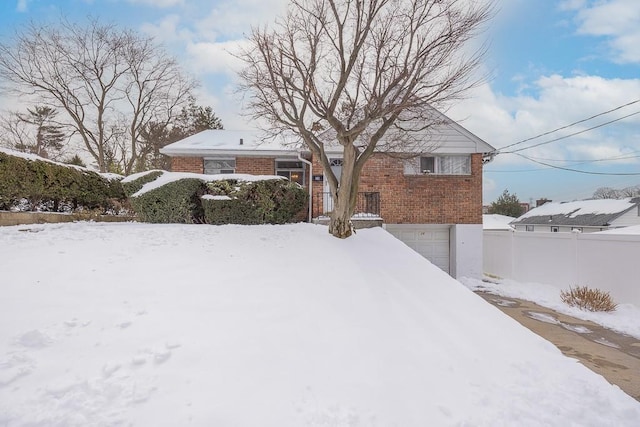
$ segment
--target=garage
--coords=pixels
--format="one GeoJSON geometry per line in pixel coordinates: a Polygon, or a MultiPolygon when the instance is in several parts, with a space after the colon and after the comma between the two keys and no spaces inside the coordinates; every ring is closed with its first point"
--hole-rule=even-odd
{"type": "Polygon", "coordinates": [[[450,225],[414,224],[386,224],[386,230],[447,273],[450,273],[450,225]]]}

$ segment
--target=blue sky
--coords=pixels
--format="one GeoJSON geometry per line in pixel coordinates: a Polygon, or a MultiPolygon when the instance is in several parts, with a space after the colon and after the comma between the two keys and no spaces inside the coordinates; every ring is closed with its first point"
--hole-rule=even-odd
{"type": "MultiPolygon", "coordinates": [[[[448,115],[498,149],[640,99],[640,2],[635,0],[498,0],[498,12],[483,35],[490,43],[484,69],[492,78],[448,111],[448,115]]],[[[0,4],[0,37],[9,37],[12,31],[30,20],[55,23],[62,15],[74,20],[84,20],[90,15],[106,21],[123,25],[155,37],[174,55],[180,59],[185,68],[202,82],[198,95],[199,103],[212,106],[228,130],[249,126],[240,114],[241,106],[234,92],[234,75],[240,64],[227,52],[239,44],[251,25],[271,22],[284,7],[284,0],[4,0],[0,4]]],[[[516,194],[524,202],[544,197],[559,201],[586,198],[598,187],[607,186],[618,188],[640,184],[640,114],[581,134],[521,151],[523,155],[544,164],[589,172],[578,173],[545,166],[514,154],[503,153],[485,167],[484,203],[494,201],[505,188],[516,194]]],[[[640,102],[565,130],[512,147],[522,148],[592,127],[640,111],[640,102]]],[[[14,100],[3,99],[4,108],[16,105],[14,100]]]]}

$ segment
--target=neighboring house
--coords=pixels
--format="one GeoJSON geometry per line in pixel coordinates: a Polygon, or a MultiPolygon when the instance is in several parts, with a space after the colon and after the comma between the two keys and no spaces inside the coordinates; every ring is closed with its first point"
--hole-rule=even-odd
{"type": "Polygon", "coordinates": [[[542,232],[597,232],[626,226],[640,225],[640,197],[616,200],[612,199],[603,199],[556,203],[548,202],[533,209],[511,222],[517,231],[542,232]]]}
{"type": "Polygon", "coordinates": [[[509,224],[515,219],[514,217],[498,214],[483,214],[483,230],[488,231],[514,231],[514,228],[509,224]]]}
{"type": "MultiPolygon", "coordinates": [[[[441,120],[437,126],[419,134],[409,153],[375,153],[367,162],[362,172],[356,214],[356,218],[382,218],[386,229],[415,250],[454,277],[482,277],[482,163],[491,160],[494,148],[445,116],[438,113],[441,120]]],[[[226,173],[273,174],[284,176],[310,189],[312,206],[310,211],[313,218],[324,216],[332,209],[332,202],[321,164],[305,147],[274,142],[261,142],[259,133],[248,131],[208,130],[164,147],[161,152],[171,157],[172,170],[210,174],[226,173]]],[[[342,164],[342,147],[327,151],[332,168],[339,177],[342,164]]],[[[385,144],[393,143],[391,133],[385,144]]]]}

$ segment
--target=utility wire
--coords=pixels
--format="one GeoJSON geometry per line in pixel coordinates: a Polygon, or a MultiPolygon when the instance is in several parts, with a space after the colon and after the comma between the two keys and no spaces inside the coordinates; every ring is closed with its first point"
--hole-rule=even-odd
{"type": "Polygon", "coordinates": [[[528,156],[532,159],[541,161],[560,162],[572,162],[576,164],[581,164],[598,162],[613,161],[631,159],[636,158],[640,158],[640,155],[632,155],[632,153],[640,152],[640,150],[635,150],[630,152],[621,154],[616,156],[603,158],[599,159],[559,159],[545,158],[534,156],[528,156]]]}
{"type": "Polygon", "coordinates": [[[592,116],[558,128],[535,136],[519,141],[501,148],[497,150],[499,154],[502,150],[539,138],[576,125],[593,119],[598,117],[621,109],[626,107],[640,102],[640,98],[612,109],[592,116]]]}
{"type": "Polygon", "coordinates": [[[522,148],[510,151],[502,152],[499,149],[498,154],[515,154],[521,151],[558,141],[564,139],[584,133],[619,121],[635,115],[640,114],[640,110],[635,112],[610,121],[594,126],[590,128],[550,140],[539,143],[522,148]]]}
{"type": "Polygon", "coordinates": [[[558,166],[535,160],[527,156],[517,153],[513,153],[523,158],[538,164],[551,168],[580,173],[587,174],[596,175],[619,176],[640,176],[640,173],[615,173],[599,172],[587,171],[576,169],[558,166]]]}

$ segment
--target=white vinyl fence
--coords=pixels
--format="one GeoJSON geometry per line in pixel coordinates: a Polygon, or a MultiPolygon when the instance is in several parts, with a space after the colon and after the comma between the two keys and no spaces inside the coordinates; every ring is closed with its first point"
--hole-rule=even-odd
{"type": "Polygon", "coordinates": [[[617,303],[630,303],[640,307],[640,235],[584,233],[535,233],[504,231],[483,231],[483,269],[485,273],[522,282],[533,282],[550,284],[562,289],[577,286],[587,286],[608,291],[617,303]]]}

